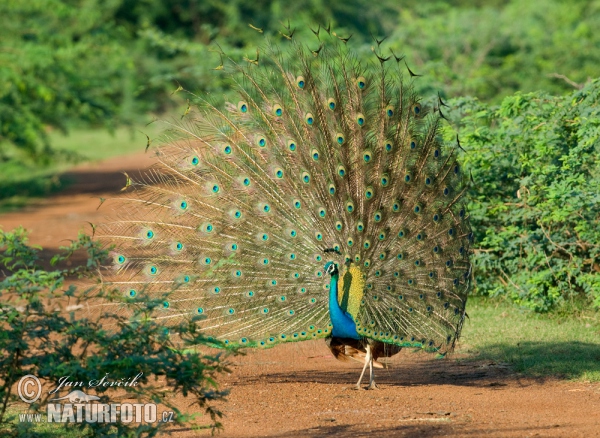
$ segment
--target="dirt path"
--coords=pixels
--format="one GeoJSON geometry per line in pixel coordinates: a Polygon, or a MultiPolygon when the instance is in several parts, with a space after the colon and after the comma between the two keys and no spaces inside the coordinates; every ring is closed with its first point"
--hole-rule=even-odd
{"type": "MultiPolygon", "coordinates": [[[[380,391],[355,391],[350,389],[358,377],[361,365],[341,363],[333,358],[321,340],[285,345],[270,350],[249,352],[246,356],[233,359],[232,374],[220,380],[231,391],[228,402],[219,405],[225,414],[223,437],[310,437],[331,436],[342,437],[387,436],[425,437],[442,436],[465,437],[493,436],[498,437],[600,437],[600,384],[575,383],[551,379],[545,381],[521,378],[503,364],[463,361],[459,350],[452,359],[436,360],[427,355],[404,351],[390,360],[390,368],[377,372],[380,391]]],[[[148,155],[139,154],[110,160],[103,163],[82,166],[70,173],[76,183],[63,192],[17,213],[0,215],[0,229],[9,230],[21,224],[30,231],[30,243],[42,245],[49,254],[75,237],[80,229],[91,230],[86,222],[99,223],[111,212],[109,208],[96,209],[99,203],[98,197],[106,197],[122,188],[125,181],[122,170],[133,176],[137,169],[147,167],[152,161],[148,155]]],[[[208,436],[206,431],[196,432],[189,429],[175,430],[175,437],[208,436]]],[[[181,399],[181,407],[186,406],[186,400],[181,399]]]]}

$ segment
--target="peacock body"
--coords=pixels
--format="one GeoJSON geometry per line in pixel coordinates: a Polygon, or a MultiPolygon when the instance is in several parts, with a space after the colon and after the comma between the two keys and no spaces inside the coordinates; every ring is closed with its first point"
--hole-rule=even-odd
{"type": "Polygon", "coordinates": [[[287,50],[267,42],[256,59],[239,64],[229,59],[225,70],[239,94],[239,102],[221,108],[199,97],[199,113],[186,115],[182,122],[173,126],[173,138],[155,151],[159,162],[140,180],[131,182],[130,194],[120,199],[117,219],[102,226],[103,241],[115,245],[112,268],[103,275],[103,283],[119,288],[129,300],[141,291],[157,297],[172,290],[155,316],[166,324],[179,319],[202,314],[202,328],[228,346],[269,347],[279,343],[325,338],[337,358],[361,356],[372,366],[374,357],[395,354],[402,347],[415,347],[444,354],[452,349],[463,324],[470,272],[469,251],[471,233],[463,195],[465,186],[456,157],[456,147],[440,140],[441,111],[426,112],[409,84],[403,83],[401,59],[378,55],[373,64],[360,63],[343,40],[328,32],[317,32],[319,48],[313,51],[292,39],[287,50]]]}

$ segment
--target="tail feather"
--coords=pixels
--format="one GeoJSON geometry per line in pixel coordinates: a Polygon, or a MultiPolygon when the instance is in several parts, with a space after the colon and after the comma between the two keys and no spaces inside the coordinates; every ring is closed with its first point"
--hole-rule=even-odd
{"type": "MultiPolygon", "coordinates": [[[[164,306],[154,316],[166,322],[196,315],[206,317],[202,326],[227,343],[258,346],[330,336],[332,327],[327,308],[329,286],[322,267],[331,259],[341,266],[340,304],[352,315],[360,335],[389,345],[421,347],[443,352],[452,349],[462,325],[469,282],[471,233],[464,199],[465,185],[457,160],[456,148],[440,137],[440,114],[428,112],[403,77],[399,63],[361,63],[345,45],[336,38],[324,41],[318,56],[293,40],[288,51],[269,41],[261,51],[260,61],[242,65],[230,59],[227,70],[240,99],[221,108],[204,98],[198,98],[199,112],[188,114],[182,123],[172,123],[169,143],[157,149],[157,164],[115,204],[117,218],[99,229],[107,245],[114,244],[112,268],[101,275],[105,285],[121,290],[127,303],[141,292],[165,297],[164,306]]],[[[355,347],[339,352],[340,357],[360,358],[364,350],[355,347]]]]}

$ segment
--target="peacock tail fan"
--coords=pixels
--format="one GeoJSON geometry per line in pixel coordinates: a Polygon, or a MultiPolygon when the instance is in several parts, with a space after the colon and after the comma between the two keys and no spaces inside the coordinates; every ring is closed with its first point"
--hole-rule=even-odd
{"type": "Polygon", "coordinates": [[[267,41],[255,61],[238,63],[228,58],[224,71],[239,94],[239,101],[219,107],[200,97],[198,112],[173,125],[172,140],[157,149],[158,163],[120,199],[117,219],[101,226],[102,241],[114,246],[112,267],[101,274],[103,283],[121,290],[125,304],[141,291],[156,298],[171,292],[152,316],[168,326],[181,319],[202,315],[201,329],[229,345],[265,347],[284,342],[326,337],[333,331],[328,309],[329,276],[324,271],[325,262],[334,261],[340,266],[338,298],[341,308],[353,317],[359,335],[393,345],[418,347],[443,353],[452,349],[463,324],[470,275],[469,248],[472,237],[464,197],[466,185],[457,162],[456,145],[444,143],[438,131],[442,122],[440,111],[428,111],[402,77],[403,63],[374,57],[373,62],[360,62],[342,39],[323,33],[319,36],[321,48],[317,53],[296,40],[282,40],[281,46],[267,41]]]}

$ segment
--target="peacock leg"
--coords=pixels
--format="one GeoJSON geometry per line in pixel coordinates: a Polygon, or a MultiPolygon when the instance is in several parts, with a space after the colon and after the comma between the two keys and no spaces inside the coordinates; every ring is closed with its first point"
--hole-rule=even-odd
{"type": "Polygon", "coordinates": [[[370,382],[368,387],[366,388],[370,390],[379,389],[374,380],[373,361],[373,357],[371,353],[370,358],[369,364],[370,366],[370,382]]]}
{"type": "Polygon", "coordinates": [[[363,389],[360,386],[360,385],[368,364],[371,363],[371,367],[372,365],[372,357],[371,352],[370,345],[367,344],[366,350],[365,361],[363,368],[355,389],[359,390],[363,389]]]}

